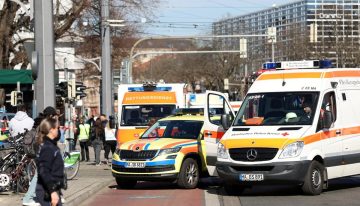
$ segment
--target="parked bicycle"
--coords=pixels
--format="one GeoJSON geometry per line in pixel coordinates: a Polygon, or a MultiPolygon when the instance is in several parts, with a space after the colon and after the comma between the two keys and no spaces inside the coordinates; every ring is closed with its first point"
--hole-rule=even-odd
{"type": "Polygon", "coordinates": [[[74,139],[68,138],[65,139],[68,141],[65,141],[65,148],[63,154],[64,165],[65,167],[65,172],[68,180],[70,180],[74,178],[77,174],[79,170],[80,164],[80,160],[81,154],[80,156],[80,151],[75,151],[77,150],[71,151],[71,144],[73,140],[74,139]]]}
{"type": "Polygon", "coordinates": [[[0,192],[12,190],[16,192],[26,192],[28,189],[30,181],[34,175],[36,170],[36,165],[34,160],[26,155],[24,151],[23,144],[24,133],[23,133],[9,139],[9,144],[12,146],[8,149],[11,151],[0,160],[0,192]]]}

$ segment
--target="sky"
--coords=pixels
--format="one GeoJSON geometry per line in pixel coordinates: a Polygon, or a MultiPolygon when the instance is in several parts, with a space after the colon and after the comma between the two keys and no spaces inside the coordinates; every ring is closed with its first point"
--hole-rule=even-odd
{"type": "Polygon", "coordinates": [[[157,11],[153,13],[157,14],[153,21],[146,22],[145,36],[150,36],[167,35],[172,36],[177,35],[181,36],[186,35],[205,35],[211,33],[211,24],[214,22],[227,17],[233,17],[268,8],[270,8],[274,5],[281,5],[287,3],[297,1],[295,0],[161,0],[161,4],[157,11]]]}

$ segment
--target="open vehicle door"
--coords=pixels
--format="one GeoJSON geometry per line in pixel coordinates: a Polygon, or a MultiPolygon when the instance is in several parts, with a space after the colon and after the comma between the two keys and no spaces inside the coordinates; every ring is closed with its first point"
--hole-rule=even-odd
{"type": "Polygon", "coordinates": [[[235,117],[235,113],[231,107],[227,98],[223,93],[212,91],[206,91],[206,97],[207,99],[204,111],[204,131],[203,135],[204,139],[201,145],[205,146],[204,151],[205,151],[207,167],[208,171],[211,176],[216,175],[215,165],[217,160],[217,144],[220,140],[226,131],[222,125],[222,116],[227,115],[230,119],[231,123],[235,117]]]}

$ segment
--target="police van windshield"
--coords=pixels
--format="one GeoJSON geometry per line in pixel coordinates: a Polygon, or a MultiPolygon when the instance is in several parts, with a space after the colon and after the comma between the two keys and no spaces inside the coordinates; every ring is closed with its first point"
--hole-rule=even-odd
{"type": "Polygon", "coordinates": [[[234,122],[234,126],[243,126],[280,125],[311,125],[314,118],[315,110],[318,102],[319,92],[282,92],[280,93],[268,93],[248,94],[241,107],[234,122]]]}
{"type": "Polygon", "coordinates": [[[155,122],[159,119],[168,116],[173,113],[175,109],[175,105],[126,105],[128,106],[123,106],[122,110],[121,125],[124,126],[148,126],[155,122]]]}
{"type": "Polygon", "coordinates": [[[203,125],[203,121],[183,120],[171,120],[169,121],[159,121],[157,122],[144,133],[141,138],[143,139],[152,138],[167,138],[188,139],[196,139],[199,137],[201,129],[203,125]]]}

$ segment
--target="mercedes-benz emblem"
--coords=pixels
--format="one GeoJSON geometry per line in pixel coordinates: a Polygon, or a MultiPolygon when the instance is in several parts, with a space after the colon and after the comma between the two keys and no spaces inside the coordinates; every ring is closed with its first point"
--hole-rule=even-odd
{"type": "Polygon", "coordinates": [[[253,149],[249,149],[247,152],[246,156],[249,161],[254,161],[256,159],[258,154],[257,150],[253,149]]]}
{"type": "Polygon", "coordinates": [[[140,148],[141,147],[136,147],[135,149],[137,152],[140,148]]]}

